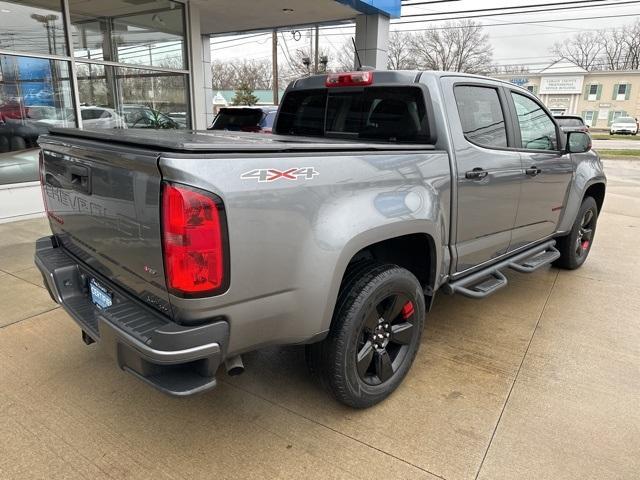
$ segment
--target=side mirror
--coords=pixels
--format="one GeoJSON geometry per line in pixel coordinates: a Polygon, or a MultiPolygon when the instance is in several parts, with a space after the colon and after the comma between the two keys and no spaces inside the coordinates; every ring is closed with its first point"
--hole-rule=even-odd
{"type": "Polygon", "coordinates": [[[589,151],[592,147],[592,142],[591,138],[587,133],[583,132],[576,132],[567,132],[567,153],[584,153],[589,151]]]}

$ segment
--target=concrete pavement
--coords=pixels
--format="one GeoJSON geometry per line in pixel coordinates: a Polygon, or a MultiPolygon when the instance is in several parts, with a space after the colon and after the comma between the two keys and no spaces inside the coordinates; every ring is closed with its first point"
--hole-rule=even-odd
{"type": "Polygon", "coordinates": [[[80,340],[80,330],[49,298],[31,261],[34,239],[49,232],[44,219],[0,226],[0,478],[231,478],[310,478],[533,479],[638,479],[640,468],[640,272],[637,243],[640,230],[640,161],[607,161],[610,183],[591,256],[581,270],[570,272],[548,269],[529,276],[509,273],[510,286],[484,301],[440,295],[429,317],[420,352],[403,386],[385,403],[366,411],[353,411],[330,400],[306,374],[303,347],[268,348],[245,356],[246,373],[233,379],[220,372],[218,389],[195,398],[179,399],[164,396],[121,371],[96,345],[87,348],[80,340]]]}

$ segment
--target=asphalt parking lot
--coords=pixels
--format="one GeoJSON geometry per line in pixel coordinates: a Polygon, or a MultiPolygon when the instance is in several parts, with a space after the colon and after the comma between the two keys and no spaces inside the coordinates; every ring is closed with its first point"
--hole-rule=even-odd
{"type": "Polygon", "coordinates": [[[422,346],[408,379],[388,401],[367,411],[353,411],[330,400],[307,376],[303,348],[270,348],[245,356],[246,373],[233,379],[220,372],[217,390],[185,400],[164,396],[121,371],[96,345],[88,347],[81,342],[79,328],[50,300],[32,263],[34,239],[49,232],[44,219],[0,225],[0,478],[168,478],[312,478],[577,479],[638,479],[640,466],[640,262],[637,254],[640,231],[640,160],[605,162],[610,184],[591,255],[584,267],[571,273],[550,268],[529,276],[509,273],[510,286],[484,301],[440,295],[428,319],[422,346]]]}

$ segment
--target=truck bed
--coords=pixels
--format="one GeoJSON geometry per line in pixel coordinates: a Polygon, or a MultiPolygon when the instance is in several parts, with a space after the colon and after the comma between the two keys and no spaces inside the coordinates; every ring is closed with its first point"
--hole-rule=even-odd
{"type": "Polygon", "coordinates": [[[385,142],[361,141],[295,136],[219,131],[194,131],[135,129],[88,129],[52,128],[50,133],[57,137],[64,136],[128,145],[132,145],[159,149],[163,151],[192,152],[204,153],[213,152],[246,152],[250,153],[267,152],[315,151],[347,151],[434,150],[435,146],[428,144],[396,144],[385,142]]]}

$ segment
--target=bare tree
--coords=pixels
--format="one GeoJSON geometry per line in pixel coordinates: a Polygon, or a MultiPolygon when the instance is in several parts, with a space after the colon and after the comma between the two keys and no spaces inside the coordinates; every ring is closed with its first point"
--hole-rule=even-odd
{"type": "Polygon", "coordinates": [[[565,58],[588,70],[631,70],[640,68],[640,21],[636,20],[635,23],[621,27],[595,32],[585,32],[577,34],[561,43],[556,43],[551,50],[557,60],[565,58]]]}
{"type": "Polygon", "coordinates": [[[330,69],[337,71],[350,71],[356,68],[355,52],[352,39],[351,38],[347,41],[345,41],[341,48],[337,49],[332,56],[331,60],[330,69]]]}
{"type": "Polygon", "coordinates": [[[529,74],[530,70],[528,66],[522,65],[505,65],[495,64],[489,73],[496,74],[513,74],[518,75],[529,74]]]}
{"type": "Polygon", "coordinates": [[[625,48],[624,41],[624,32],[620,29],[613,29],[611,30],[601,32],[602,55],[601,62],[603,69],[612,70],[618,70],[620,66],[624,61],[625,48]]]}
{"type": "Polygon", "coordinates": [[[602,34],[597,32],[581,32],[562,42],[556,42],[552,48],[551,53],[556,56],[556,60],[567,59],[579,66],[587,70],[593,70],[598,67],[603,47],[601,37],[602,34]]]}
{"type": "Polygon", "coordinates": [[[418,68],[429,70],[440,70],[473,73],[486,73],[491,71],[493,50],[489,42],[488,35],[484,33],[481,24],[470,20],[464,20],[444,23],[442,28],[427,30],[417,34],[413,37],[411,52],[418,68]]]}
{"type": "Polygon", "coordinates": [[[623,28],[623,43],[625,50],[625,63],[622,69],[628,70],[640,68],[640,20],[636,20],[636,22],[623,28]]]}
{"type": "Polygon", "coordinates": [[[416,64],[413,58],[412,51],[412,46],[414,41],[413,36],[409,33],[392,32],[389,37],[387,54],[388,52],[388,57],[387,68],[391,70],[414,69],[416,68],[416,64]]]}
{"type": "Polygon", "coordinates": [[[271,88],[272,75],[271,62],[267,60],[245,60],[225,62],[216,61],[211,64],[212,74],[212,85],[214,89],[235,89],[243,85],[250,90],[267,89],[271,88]]]}

